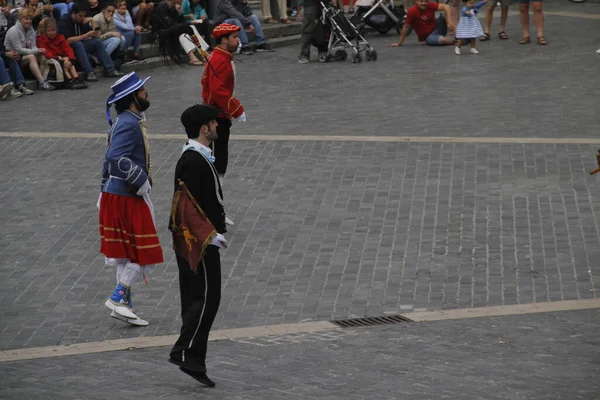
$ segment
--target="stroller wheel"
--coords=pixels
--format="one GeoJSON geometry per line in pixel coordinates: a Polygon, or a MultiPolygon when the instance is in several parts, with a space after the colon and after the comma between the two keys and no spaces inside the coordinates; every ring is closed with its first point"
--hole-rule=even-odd
{"type": "Polygon", "coordinates": [[[337,50],[335,53],[335,59],[338,61],[343,61],[347,59],[347,54],[345,50],[337,50]]]}
{"type": "MultiPolygon", "coordinates": [[[[376,50],[372,50],[370,53],[370,57],[372,61],[376,61],[377,59],[377,54],[376,50]]],[[[369,53],[367,53],[367,58],[369,55],[369,53]]]]}

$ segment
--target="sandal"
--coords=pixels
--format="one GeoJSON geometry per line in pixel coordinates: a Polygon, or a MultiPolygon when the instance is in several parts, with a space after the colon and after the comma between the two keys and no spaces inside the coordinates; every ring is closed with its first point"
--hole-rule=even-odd
{"type": "Polygon", "coordinates": [[[537,44],[540,45],[547,45],[548,43],[546,39],[542,36],[543,37],[538,37],[537,40],[537,44]]]}
{"type": "Polygon", "coordinates": [[[203,64],[203,62],[199,60],[192,60],[194,61],[190,61],[189,64],[193,66],[202,66],[203,64]]]}
{"type": "Polygon", "coordinates": [[[485,34],[478,39],[482,42],[491,40],[490,39],[490,34],[488,33],[483,33],[485,34]]]}
{"type": "Polygon", "coordinates": [[[282,18],[280,22],[284,24],[290,24],[293,22],[288,18],[284,18],[283,20],[282,18]]]}
{"type": "Polygon", "coordinates": [[[267,18],[266,20],[265,18],[263,22],[267,24],[274,24],[278,22],[273,18],[267,18]]]}
{"type": "Polygon", "coordinates": [[[530,38],[528,37],[522,37],[519,42],[520,46],[521,45],[529,44],[530,42],[530,38]]]}
{"type": "Polygon", "coordinates": [[[505,31],[500,31],[498,35],[499,39],[504,40],[508,40],[509,38],[509,37],[506,33],[505,31]]]}

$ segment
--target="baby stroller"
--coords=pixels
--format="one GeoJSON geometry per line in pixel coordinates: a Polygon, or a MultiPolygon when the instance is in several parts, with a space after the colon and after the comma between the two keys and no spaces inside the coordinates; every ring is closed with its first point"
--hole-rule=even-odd
{"type": "Polygon", "coordinates": [[[357,0],[355,4],[355,13],[351,16],[351,20],[358,28],[360,33],[364,32],[365,25],[370,26],[382,35],[386,33],[394,27],[399,35],[400,34],[406,17],[405,9],[402,5],[393,7],[384,5],[387,0],[357,0]]]}
{"type": "Polygon", "coordinates": [[[345,60],[348,56],[346,49],[350,49],[353,53],[352,60],[353,64],[362,62],[362,57],[361,53],[365,52],[367,61],[377,60],[377,53],[364,38],[358,30],[346,17],[340,10],[331,4],[326,4],[321,0],[321,15],[317,23],[317,27],[313,32],[311,39],[313,45],[319,48],[319,62],[328,62],[334,59],[340,61],[345,60]]]}

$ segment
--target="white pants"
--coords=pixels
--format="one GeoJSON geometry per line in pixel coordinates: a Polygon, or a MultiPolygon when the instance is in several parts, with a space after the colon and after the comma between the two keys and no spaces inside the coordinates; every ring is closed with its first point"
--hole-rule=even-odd
{"type": "MultiPolygon", "coordinates": [[[[196,46],[192,40],[192,38],[187,34],[183,34],[179,36],[179,41],[181,46],[185,52],[187,54],[196,49],[196,46]]],[[[209,47],[208,45],[201,36],[194,25],[190,25],[195,35],[199,40],[201,48],[206,51],[209,47]]]]}

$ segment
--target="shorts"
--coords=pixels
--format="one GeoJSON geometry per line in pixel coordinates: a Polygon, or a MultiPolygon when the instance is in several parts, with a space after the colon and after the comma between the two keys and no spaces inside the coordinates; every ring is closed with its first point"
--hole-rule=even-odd
{"type": "Polygon", "coordinates": [[[495,5],[499,2],[501,7],[507,7],[511,5],[513,1],[511,0],[487,0],[487,4],[488,6],[495,5]]]}

